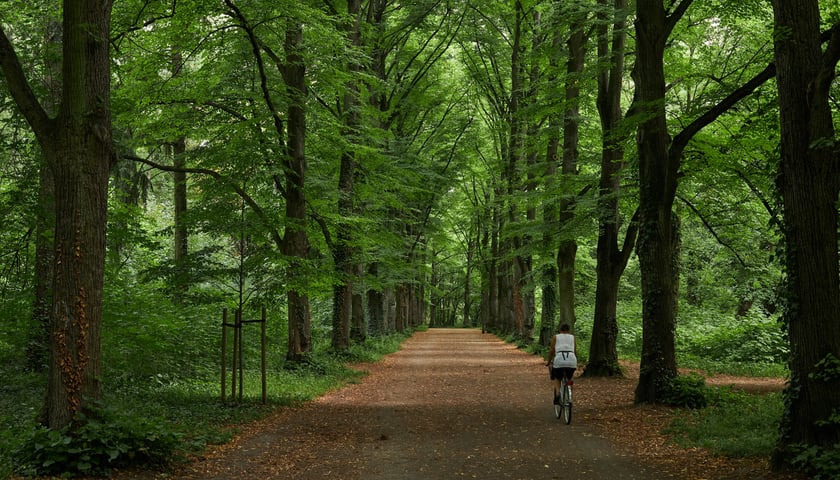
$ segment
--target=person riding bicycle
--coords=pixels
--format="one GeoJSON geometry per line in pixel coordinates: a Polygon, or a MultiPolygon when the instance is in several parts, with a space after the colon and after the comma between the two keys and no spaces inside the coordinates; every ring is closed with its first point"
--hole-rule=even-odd
{"type": "Polygon", "coordinates": [[[554,383],[554,403],[557,404],[559,400],[559,393],[561,390],[561,379],[564,377],[571,380],[577,367],[576,344],[576,340],[574,335],[570,333],[570,326],[566,323],[562,323],[559,328],[559,333],[552,337],[550,350],[547,365],[550,365],[550,378],[554,383]]]}

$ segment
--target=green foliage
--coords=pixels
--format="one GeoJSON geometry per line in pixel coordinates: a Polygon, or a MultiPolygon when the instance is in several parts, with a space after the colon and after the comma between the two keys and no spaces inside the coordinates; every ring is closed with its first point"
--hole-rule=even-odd
{"type": "Polygon", "coordinates": [[[56,430],[40,427],[30,431],[13,454],[19,473],[27,475],[60,475],[65,476],[88,475],[107,475],[114,468],[157,465],[170,461],[180,441],[180,434],[168,429],[166,425],[158,421],[102,410],[87,416],[80,416],[64,429],[56,430]]]}
{"type": "Polygon", "coordinates": [[[666,405],[696,409],[704,408],[708,405],[707,390],[704,377],[696,373],[692,373],[687,375],[681,375],[664,380],[658,387],[659,395],[658,400],[666,405]]]}
{"type": "Polygon", "coordinates": [[[678,319],[677,348],[680,359],[680,365],[716,371],[729,369],[733,373],[742,373],[759,374],[763,371],[770,376],[783,376],[787,373],[784,367],[788,354],[787,342],[780,325],[774,316],[765,315],[757,311],[752,311],[742,317],[718,313],[707,308],[683,304],[678,319]]]}
{"type": "Polygon", "coordinates": [[[815,365],[815,371],[809,374],[809,378],[826,382],[837,381],[840,377],[840,361],[837,357],[830,353],[829,353],[815,365]]]}
{"type": "Polygon", "coordinates": [[[815,480],[832,480],[840,478],[840,443],[831,448],[825,448],[813,445],[795,445],[791,447],[792,452],[794,456],[791,462],[792,466],[797,469],[810,475],[815,480]]]}
{"type": "Polygon", "coordinates": [[[687,411],[675,417],[665,432],[673,435],[674,441],[686,448],[701,447],[709,450],[715,454],[733,457],[768,456],[775,446],[778,436],[777,429],[778,419],[784,406],[780,394],[754,395],[732,392],[725,389],[708,389],[711,399],[709,408],[687,411]]]}

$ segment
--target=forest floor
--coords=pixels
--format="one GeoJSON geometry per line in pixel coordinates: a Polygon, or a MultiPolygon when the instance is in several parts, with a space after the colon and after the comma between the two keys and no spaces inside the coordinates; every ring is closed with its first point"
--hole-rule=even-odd
{"type": "MultiPolygon", "coordinates": [[[[405,342],[402,349],[379,362],[360,366],[369,373],[365,378],[297,408],[284,408],[271,416],[242,428],[234,440],[168,472],[120,472],[114,477],[122,480],[259,478],[264,479],[377,479],[392,480],[462,478],[501,479],[575,479],[787,480],[801,477],[770,472],[763,459],[730,459],[715,456],[704,450],[680,448],[661,432],[673,416],[673,410],[662,406],[635,406],[632,400],[639,367],[627,363],[626,378],[598,379],[576,378],[573,422],[569,426],[554,417],[548,373],[540,357],[525,353],[489,334],[463,329],[434,329],[418,333],[405,342]]],[[[717,377],[707,379],[708,384],[728,384],[756,393],[781,390],[782,380],[717,377]]]]}

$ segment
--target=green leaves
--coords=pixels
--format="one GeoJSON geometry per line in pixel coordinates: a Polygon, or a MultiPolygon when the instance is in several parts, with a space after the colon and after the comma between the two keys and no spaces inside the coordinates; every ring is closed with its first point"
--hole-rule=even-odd
{"type": "Polygon", "coordinates": [[[18,472],[27,475],[59,475],[63,476],[90,475],[108,475],[111,469],[120,467],[156,465],[171,460],[180,441],[180,434],[167,429],[162,422],[101,410],[90,416],[79,416],[73,423],[61,430],[56,430],[40,427],[29,432],[13,455],[18,465],[18,472]]]}

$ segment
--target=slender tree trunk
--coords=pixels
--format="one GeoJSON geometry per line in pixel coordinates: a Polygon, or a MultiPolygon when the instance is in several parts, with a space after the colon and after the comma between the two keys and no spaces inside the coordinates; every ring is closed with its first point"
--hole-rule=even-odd
{"type": "MultiPolygon", "coordinates": [[[[367,291],[367,307],[369,318],[370,329],[372,335],[381,335],[387,332],[385,311],[385,296],[382,291],[370,287],[367,291]]],[[[368,275],[372,278],[377,278],[378,274],[378,263],[374,262],[368,265],[368,275]]]]}
{"type": "MultiPolygon", "coordinates": [[[[30,338],[26,351],[26,365],[29,370],[43,372],[48,367],[50,334],[50,308],[52,301],[52,284],[54,273],[54,240],[53,236],[55,207],[53,171],[43,157],[39,169],[39,182],[38,205],[36,214],[35,247],[35,273],[33,293],[34,297],[30,338]]],[[[61,96],[61,66],[59,61],[60,55],[47,55],[45,61],[47,69],[43,84],[48,96],[46,101],[42,102],[45,110],[49,116],[55,116],[61,96]]],[[[62,42],[62,23],[56,19],[52,19],[47,22],[45,41],[46,51],[60,53],[62,42]]]]}
{"type": "MultiPolygon", "coordinates": [[[[511,87],[508,117],[510,130],[507,144],[508,148],[504,171],[503,171],[507,197],[507,227],[512,228],[521,221],[515,195],[520,186],[519,171],[523,159],[524,143],[524,121],[520,110],[524,87],[522,61],[522,28],[524,9],[520,0],[514,0],[515,20],[512,42],[511,65],[511,87]]],[[[518,336],[524,327],[524,321],[522,303],[523,272],[522,263],[517,252],[522,241],[521,235],[517,235],[501,242],[502,256],[510,256],[511,260],[505,260],[500,263],[500,281],[499,288],[500,310],[504,333],[514,333],[518,336]]]]}
{"type": "Polygon", "coordinates": [[[181,304],[187,291],[189,283],[188,274],[186,267],[188,252],[188,233],[186,224],[187,202],[187,176],[184,170],[186,166],[186,139],[182,137],[172,144],[173,166],[177,169],[173,172],[174,214],[174,260],[176,269],[175,276],[175,289],[173,299],[175,304],[181,304]]]}
{"type": "MultiPolygon", "coordinates": [[[[306,131],[306,112],[305,108],[307,92],[305,63],[300,51],[303,41],[302,26],[290,20],[286,30],[284,47],[287,60],[282,72],[289,99],[287,118],[288,141],[286,148],[286,166],[284,170],[286,190],[286,228],[283,239],[282,252],[292,259],[293,264],[303,265],[309,254],[309,244],[306,228],[306,211],[305,182],[307,165],[305,149],[306,131]]],[[[304,287],[292,286],[287,294],[289,335],[288,333],[287,358],[292,361],[299,361],[312,350],[311,337],[311,316],[309,300],[304,287]]]]}
{"type": "Polygon", "coordinates": [[[837,140],[832,119],[830,92],[840,54],[840,24],[834,24],[827,47],[823,52],[820,36],[820,6],[817,0],[772,0],[776,23],[775,50],[781,118],[781,158],[778,184],[784,206],[785,261],[788,289],[785,317],[791,349],[790,363],[791,379],[786,392],[786,414],[782,418],[781,438],[773,459],[776,467],[790,466],[797,451],[807,448],[836,449],[840,439],[840,423],[837,418],[840,393],[840,275],[838,268],[837,199],[840,192],[840,158],[836,145],[837,140]]]}
{"type": "Polygon", "coordinates": [[[467,232],[467,256],[466,269],[464,283],[464,292],[463,299],[464,303],[463,308],[463,323],[465,327],[471,327],[474,323],[471,313],[472,295],[471,289],[472,275],[474,268],[475,249],[476,241],[472,237],[472,232],[467,232]]]}
{"type": "Polygon", "coordinates": [[[620,175],[625,165],[621,137],[618,130],[622,115],[620,102],[624,77],[624,63],[626,15],[626,0],[616,0],[611,10],[607,9],[609,0],[600,0],[602,9],[612,14],[601,16],[598,37],[598,57],[601,64],[610,66],[599,72],[597,104],[602,127],[602,151],[598,201],[599,223],[597,251],[595,307],[589,358],[585,371],[586,376],[612,376],[621,374],[617,351],[618,324],[616,315],[619,283],[635,243],[636,223],[632,223],[626,234],[624,245],[619,247],[621,220],[619,207],[620,175]],[[612,20],[612,34],[609,27],[612,20]]]}
{"type": "MultiPolygon", "coordinates": [[[[540,343],[545,347],[549,347],[552,336],[555,331],[555,320],[558,304],[558,268],[556,259],[552,258],[551,262],[546,262],[542,268],[542,293],[540,343]]],[[[548,118],[548,139],[546,153],[546,159],[545,182],[547,191],[553,192],[558,184],[557,173],[559,163],[560,141],[560,134],[562,122],[562,112],[558,109],[553,109],[548,118]]],[[[560,96],[560,91],[558,78],[561,67],[563,37],[561,28],[565,20],[560,12],[563,4],[560,0],[554,2],[552,43],[549,60],[549,95],[560,96]]],[[[557,224],[559,205],[555,202],[544,202],[543,211],[543,222],[547,225],[557,224]]],[[[550,252],[554,250],[554,236],[552,232],[546,231],[543,236],[543,252],[550,252]]]]}
{"type": "MultiPolygon", "coordinates": [[[[497,200],[492,202],[490,216],[490,253],[488,273],[488,307],[486,328],[491,331],[499,331],[501,327],[502,310],[500,296],[501,271],[499,258],[501,249],[499,245],[499,241],[501,220],[500,207],[497,200]]],[[[499,193],[497,188],[497,194],[495,198],[499,197],[499,193]]]]}
{"type": "MultiPolygon", "coordinates": [[[[565,89],[565,111],[564,115],[562,173],[565,176],[577,175],[577,162],[579,155],[579,124],[580,76],[583,70],[586,51],[586,38],[583,19],[578,17],[583,14],[576,12],[571,27],[570,35],[567,41],[568,55],[565,89]]],[[[564,238],[560,243],[557,254],[557,266],[559,275],[558,294],[559,323],[574,327],[576,322],[575,305],[575,262],[578,244],[574,238],[564,238]]],[[[574,220],[575,195],[570,193],[561,196],[559,208],[559,219],[561,227],[569,224],[574,220]]]]}
{"type": "Polygon", "coordinates": [[[34,296],[32,315],[32,328],[26,350],[27,368],[33,371],[42,371],[47,368],[49,353],[50,321],[50,310],[52,294],[52,282],[54,274],[54,240],[53,236],[55,221],[54,216],[55,208],[54,190],[52,170],[48,167],[44,161],[40,169],[37,222],[36,226],[34,296]]]}
{"type": "MultiPolygon", "coordinates": [[[[337,228],[337,240],[333,257],[338,280],[333,289],[333,319],[332,346],[334,350],[343,351],[349,349],[352,314],[353,280],[355,269],[351,244],[352,240],[351,226],[343,220],[355,215],[354,200],[354,178],[356,174],[356,160],[353,145],[361,123],[360,112],[358,79],[350,78],[343,98],[344,134],[349,146],[341,153],[338,186],[338,212],[341,219],[337,228]]],[[[348,0],[347,5],[347,12],[350,23],[347,28],[347,41],[351,46],[358,47],[362,44],[361,35],[360,0],[348,0]]],[[[362,69],[360,65],[353,63],[348,66],[349,74],[354,75],[362,69]]]]}

